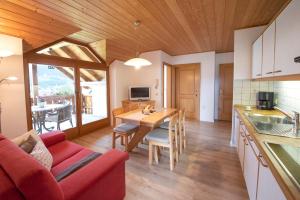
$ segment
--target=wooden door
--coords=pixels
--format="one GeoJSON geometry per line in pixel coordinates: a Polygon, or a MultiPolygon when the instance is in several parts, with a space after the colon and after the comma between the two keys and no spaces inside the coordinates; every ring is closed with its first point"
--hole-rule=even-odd
{"type": "Polygon", "coordinates": [[[233,88],[233,65],[232,63],[230,64],[221,64],[219,73],[220,79],[219,77],[220,82],[219,101],[219,115],[218,119],[221,120],[231,121],[232,117],[232,108],[233,88]]]}
{"type": "Polygon", "coordinates": [[[176,65],[176,73],[175,71],[176,77],[176,87],[175,85],[176,91],[176,108],[181,109],[185,109],[187,118],[199,119],[199,108],[200,100],[199,96],[200,80],[199,81],[200,73],[200,64],[183,64],[181,65],[176,65]]]}

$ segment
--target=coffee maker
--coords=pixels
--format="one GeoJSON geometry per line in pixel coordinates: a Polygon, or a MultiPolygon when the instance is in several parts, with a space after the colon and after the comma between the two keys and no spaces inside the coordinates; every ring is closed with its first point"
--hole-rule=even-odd
{"type": "Polygon", "coordinates": [[[259,91],[256,95],[256,105],[257,109],[266,110],[270,110],[274,109],[274,92],[265,92],[259,91]]]}

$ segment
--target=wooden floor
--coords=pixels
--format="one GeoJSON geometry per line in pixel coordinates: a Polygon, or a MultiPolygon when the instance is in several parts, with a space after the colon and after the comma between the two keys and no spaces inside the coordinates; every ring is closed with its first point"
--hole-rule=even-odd
{"type": "MultiPolygon", "coordinates": [[[[148,165],[148,153],[146,145],[142,145],[130,153],[130,158],[126,165],[126,184],[127,189],[126,200],[170,200],[205,200],[223,200],[248,199],[247,193],[236,151],[236,149],[229,146],[231,123],[225,122],[208,123],[192,121],[187,122],[188,147],[181,156],[178,164],[173,172],[169,171],[169,160],[167,152],[164,152],[159,165],[155,164],[151,166],[148,165]]],[[[104,152],[111,149],[111,128],[106,128],[81,137],[74,140],[75,142],[100,152],[104,152]]],[[[121,144],[116,147],[122,149],[121,144]]]]}

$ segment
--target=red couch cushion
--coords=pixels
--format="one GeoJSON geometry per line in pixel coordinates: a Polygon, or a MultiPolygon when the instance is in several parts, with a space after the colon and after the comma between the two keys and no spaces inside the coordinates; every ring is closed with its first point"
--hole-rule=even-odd
{"type": "Polygon", "coordinates": [[[64,197],[61,189],[52,175],[48,170],[36,161],[33,157],[26,153],[16,145],[7,139],[0,140],[0,165],[7,175],[26,199],[35,200],[45,199],[50,200],[62,200],[64,197]]]}
{"type": "Polygon", "coordinates": [[[4,139],[5,138],[0,132],[0,141],[4,139]]]}
{"type": "Polygon", "coordinates": [[[66,138],[65,133],[64,133],[60,131],[52,131],[52,132],[41,134],[40,136],[44,143],[46,147],[50,147],[52,145],[56,144],[65,140],[66,138]]]}
{"type": "Polygon", "coordinates": [[[58,143],[53,145],[48,148],[49,152],[52,154],[53,158],[53,163],[52,167],[54,167],[58,164],[74,155],[80,151],[84,149],[85,148],[77,144],[65,140],[65,141],[58,143]]]}
{"type": "Polygon", "coordinates": [[[52,174],[55,176],[56,176],[64,170],[74,164],[81,159],[94,152],[88,149],[83,149],[69,158],[56,165],[56,166],[51,169],[52,174]]]}

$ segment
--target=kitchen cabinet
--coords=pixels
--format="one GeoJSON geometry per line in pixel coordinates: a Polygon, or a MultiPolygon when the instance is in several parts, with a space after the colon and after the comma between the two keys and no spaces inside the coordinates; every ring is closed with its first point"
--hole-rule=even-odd
{"type": "Polygon", "coordinates": [[[252,146],[251,145],[248,137],[246,137],[245,141],[244,139],[245,144],[244,163],[244,177],[246,184],[248,192],[249,198],[251,200],[255,200],[256,198],[258,171],[259,164],[256,153],[254,151],[252,146]]]}
{"type": "Polygon", "coordinates": [[[264,77],[268,77],[273,76],[274,68],[274,64],[275,38],[275,20],[266,30],[263,34],[262,42],[263,40],[262,49],[262,76],[264,77]]]}
{"type": "Polygon", "coordinates": [[[237,115],[237,120],[240,122],[239,127],[239,132],[237,140],[238,140],[237,150],[240,161],[248,193],[250,200],[266,200],[271,199],[282,200],[286,200],[285,196],[282,191],[279,185],[273,175],[266,162],[263,158],[255,142],[251,136],[248,132],[244,123],[237,115]]]}
{"type": "Polygon", "coordinates": [[[257,78],[261,78],[262,74],[262,55],[263,43],[262,36],[261,36],[253,43],[252,48],[252,77],[253,79],[257,78]]]}
{"type": "Polygon", "coordinates": [[[241,164],[242,171],[244,171],[244,160],[245,144],[245,133],[243,127],[245,125],[241,124],[240,123],[240,127],[238,137],[238,147],[237,145],[239,159],[241,164]]]}
{"type": "Polygon", "coordinates": [[[281,13],[276,20],[276,31],[275,54],[275,61],[274,76],[288,75],[295,74],[300,74],[300,63],[295,63],[293,58],[300,56],[300,25],[299,21],[300,17],[300,0],[293,0],[281,13]]]}
{"type": "Polygon", "coordinates": [[[257,188],[257,200],[264,200],[271,199],[282,200],[286,200],[286,199],[276,180],[272,174],[268,166],[261,155],[259,155],[260,160],[259,165],[258,185],[257,188]]]}

